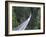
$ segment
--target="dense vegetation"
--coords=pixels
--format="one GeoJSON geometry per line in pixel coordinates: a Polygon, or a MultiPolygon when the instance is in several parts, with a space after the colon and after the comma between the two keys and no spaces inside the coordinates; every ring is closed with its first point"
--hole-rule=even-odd
{"type": "Polygon", "coordinates": [[[26,26],[26,30],[35,29],[40,29],[40,8],[30,7],[14,7],[13,5],[12,10],[12,27],[15,28],[28,18],[30,14],[30,12],[32,16],[30,21],[27,27],[26,26]]]}

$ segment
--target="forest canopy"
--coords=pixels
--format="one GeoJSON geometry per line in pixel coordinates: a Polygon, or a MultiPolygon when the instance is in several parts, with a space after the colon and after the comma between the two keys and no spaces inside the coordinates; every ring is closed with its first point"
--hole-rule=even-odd
{"type": "Polygon", "coordinates": [[[40,8],[38,7],[19,7],[13,6],[12,9],[12,28],[14,29],[15,28],[28,18],[31,12],[31,16],[32,15],[29,23],[25,30],[38,29],[40,29],[40,8]]]}

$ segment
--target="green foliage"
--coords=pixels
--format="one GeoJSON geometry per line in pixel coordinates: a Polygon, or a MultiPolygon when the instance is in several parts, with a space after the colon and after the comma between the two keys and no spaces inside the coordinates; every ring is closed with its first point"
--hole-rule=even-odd
{"type": "Polygon", "coordinates": [[[40,8],[33,8],[31,9],[32,13],[31,11],[32,15],[32,17],[29,23],[29,24],[26,29],[30,29],[28,30],[33,29],[40,29],[40,8]]]}
{"type": "Polygon", "coordinates": [[[19,22],[17,20],[16,15],[13,9],[12,16],[12,27],[14,28],[18,26],[19,24],[19,22]]]}
{"type": "Polygon", "coordinates": [[[14,7],[13,5],[12,10],[12,27],[15,28],[28,18],[30,14],[30,12],[32,16],[28,25],[26,28],[26,30],[35,29],[40,29],[40,8],[30,7],[14,7]]]}

